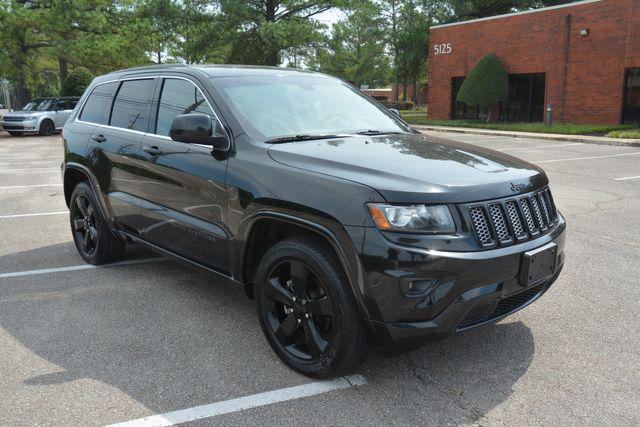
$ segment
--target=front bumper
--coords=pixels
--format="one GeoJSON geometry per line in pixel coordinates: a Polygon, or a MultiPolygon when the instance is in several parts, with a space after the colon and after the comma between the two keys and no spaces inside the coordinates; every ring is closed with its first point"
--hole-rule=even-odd
{"type": "Polygon", "coordinates": [[[38,120],[25,120],[20,122],[6,121],[1,121],[0,124],[1,129],[6,131],[27,132],[33,132],[38,130],[38,120]]]}
{"type": "Polygon", "coordinates": [[[565,222],[561,216],[558,225],[551,232],[537,239],[520,244],[493,250],[470,252],[453,252],[433,251],[397,245],[386,239],[375,229],[367,228],[360,243],[360,259],[363,269],[362,291],[366,308],[369,315],[368,323],[378,343],[384,345],[414,346],[432,340],[441,339],[454,333],[498,320],[523,308],[539,298],[557,278],[564,264],[565,222]],[[524,253],[549,244],[556,244],[555,269],[550,275],[530,284],[523,284],[520,278],[524,253]],[[411,289],[418,284],[416,293],[411,289]]]}

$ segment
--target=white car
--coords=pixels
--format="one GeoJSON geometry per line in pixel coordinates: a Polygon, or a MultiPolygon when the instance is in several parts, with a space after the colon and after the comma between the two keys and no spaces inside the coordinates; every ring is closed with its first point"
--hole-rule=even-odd
{"type": "Polygon", "coordinates": [[[3,130],[7,131],[13,136],[18,136],[24,133],[38,133],[41,135],[51,135],[56,131],[61,129],[77,104],[79,99],[78,97],[55,97],[51,98],[39,98],[31,101],[18,111],[9,112],[3,115],[0,124],[3,130]]]}

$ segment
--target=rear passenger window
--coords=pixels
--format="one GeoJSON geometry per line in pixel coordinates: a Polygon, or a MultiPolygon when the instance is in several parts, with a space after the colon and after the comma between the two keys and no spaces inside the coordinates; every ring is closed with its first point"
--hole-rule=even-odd
{"type": "Polygon", "coordinates": [[[149,100],[153,87],[154,80],[149,79],[143,80],[129,80],[123,81],[115,99],[111,116],[111,126],[146,132],[151,108],[149,100]]]}
{"type": "Polygon", "coordinates": [[[83,108],[80,116],[80,120],[97,124],[107,124],[108,122],[111,103],[117,87],[118,82],[112,82],[110,83],[102,84],[95,87],[89,96],[83,108]]]}
{"type": "Polygon", "coordinates": [[[189,81],[178,79],[165,79],[163,85],[158,112],[156,134],[161,135],[168,136],[173,120],[177,115],[193,113],[206,114],[215,117],[214,113],[200,91],[194,84],[189,81]]]}

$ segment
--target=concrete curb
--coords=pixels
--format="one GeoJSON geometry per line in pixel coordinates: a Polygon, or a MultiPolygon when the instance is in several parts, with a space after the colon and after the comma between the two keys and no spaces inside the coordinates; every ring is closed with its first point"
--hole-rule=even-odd
{"type": "Polygon", "coordinates": [[[424,130],[440,132],[462,133],[471,134],[493,136],[499,136],[521,138],[527,138],[568,142],[577,142],[602,145],[625,146],[640,147],[640,140],[635,139],[612,138],[581,135],[546,134],[542,133],[490,130],[471,128],[450,127],[440,126],[410,125],[419,130],[424,130]]]}

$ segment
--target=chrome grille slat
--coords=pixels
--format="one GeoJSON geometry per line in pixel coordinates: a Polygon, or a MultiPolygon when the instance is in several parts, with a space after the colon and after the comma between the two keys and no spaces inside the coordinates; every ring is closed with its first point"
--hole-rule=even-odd
{"type": "Polygon", "coordinates": [[[474,228],[476,232],[476,237],[479,242],[482,246],[489,246],[494,244],[494,241],[492,237],[491,232],[486,215],[482,207],[477,206],[469,208],[469,211],[474,228]]]}
{"type": "Polygon", "coordinates": [[[540,206],[542,207],[542,212],[544,221],[547,226],[551,225],[552,223],[548,207],[547,208],[546,202],[543,196],[542,192],[536,195],[537,198],[540,206]]]}
{"type": "Polygon", "coordinates": [[[505,205],[509,219],[511,225],[516,239],[520,240],[526,238],[527,234],[524,228],[518,212],[518,208],[515,201],[506,201],[505,205]]]}
{"type": "Polygon", "coordinates": [[[535,192],[505,200],[495,200],[473,205],[467,205],[473,231],[479,244],[483,247],[492,247],[496,245],[506,245],[535,238],[550,231],[557,222],[558,215],[549,187],[535,192]]]}
{"type": "Polygon", "coordinates": [[[529,198],[534,216],[538,226],[542,231],[546,230],[546,224],[543,220],[541,210],[539,206],[538,201],[535,195],[533,195],[529,197],[529,198]]]}
{"type": "Polygon", "coordinates": [[[490,204],[488,207],[490,216],[496,235],[497,239],[502,243],[507,243],[512,241],[506,219],[499,204],[490,204]]]}

